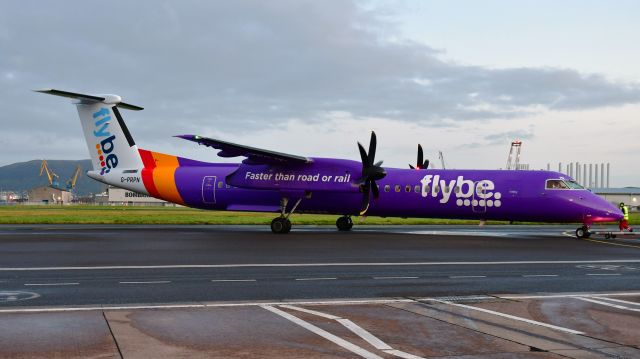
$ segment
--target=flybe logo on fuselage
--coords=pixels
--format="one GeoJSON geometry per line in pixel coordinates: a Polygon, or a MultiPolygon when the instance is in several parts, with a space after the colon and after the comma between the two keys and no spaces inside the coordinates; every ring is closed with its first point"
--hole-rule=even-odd
{"type": "Polygon", "coordinates": [[[100,174],[103,175],[110,172],[111,169],[117,167],[118,163],[118,159],[116,154],[112,153],[114,150],[114,141],[116,137],[109,132],[109,122],[111,119],[109,108],[103,107],[92,115],[95,122],[94,124],[95,128],[93,132],[94,136],[100,141],[96,145],[96,151],[102,168],[100,174]]]}
{"type": "Polygon", "coordinates": [[[422,187],[421,193],[422,197],[427,197],[431,196],[435,198],[441,196],[439,202],[443,204],[448,203],[452,197],[452,194],[455,194],[457,206],[462,206],[501,207],[501,193],[496,191],[494,182],[490,180],[473,181],[464,179],[464,176],[459,176],[455,179],[450,180],[440,179],[440,175],[425,175],[421,181],[422,187]]]}

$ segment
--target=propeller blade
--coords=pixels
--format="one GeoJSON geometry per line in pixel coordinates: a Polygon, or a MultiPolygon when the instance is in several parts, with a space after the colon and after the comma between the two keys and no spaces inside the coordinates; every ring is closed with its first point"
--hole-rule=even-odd
{"type": "Polygon", "coordinates": [[[423,169],[427,169],[429,165],[430,161],[428,159],[426,160],[425,160],[423,165],[423,169]]]}
{"type": "Polygon", "coordinates": [[[370,186],[371,182],[367,180],[364,186],[363,187],[363,196],[361,208],[361,213],[363,213],[368,209],[370,197],[369,193],[370,193],[371,188],[370,186]]]}
{"type": "Polygon", "coordinates": [[[383,163],[382,159],[381,161],[376,162],[374,165],[374,167],[380,167],[383,163]]]}
{"type": "Polygon", "coordinates": [[[363,168],[367,167],[368,161],[368,156],[364,148],[360,142],[358,142],[358,147],[362,162],[363,168]]]}
{"type": "Polygon", "coordinates": [[[413,165],[409,164],[409,168],[411,169],[415,169],[415,167],[413,165]]]}
{"type": "Polygon", "coordinates": [[[377,140],[376,135],[374,131],[372,131],[371,136],[369,147],[368,156],[368,160],[367,164],[368,166],[372,166],[375,159],[376,150],[377,144],[377,140]]]}
{"type": "Polygon", "coordinates": [[[376,182],[375,181],[371,181],[372,183],[371,189],[373,194],[374,199],[378,199],[379,197],[379,189],[376,182]]]}
{"type": "Polygon", "coordinates": [[[417,163],[418,168],[419,166],[419,169],[421,165],[422,167],[423,161],[423,150],[421,145],[419,143],[418,145],[417,163]]]}

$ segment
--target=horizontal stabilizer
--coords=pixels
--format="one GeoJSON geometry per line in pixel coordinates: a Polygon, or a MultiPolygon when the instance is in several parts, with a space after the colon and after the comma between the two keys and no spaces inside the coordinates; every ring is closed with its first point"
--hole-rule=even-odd
{"type": "Polygon", "coordinates": [[[217,154],[221,157],[235,157],[242,156],[248,158],[242,162],[248,164],[307,164],[313,162],[310,158],[267,150],[252,147],[195,135],[178,135],[177,137],[191,141],[220,150],[217,154]]]}
{"type": "Polygon", "coordinates": [[[116,95],[90,95],[71,92],[58,90],[54,89],[43,89],[41,90],[35,90],[35,92],[43,93],[57,96],[70,98],[78,100],[85,102],[92,103],[102,102],[107,104],[111,104],[115,105],[120,108],[138,111],[142,110],[145,108],[138,106],[122,102],[121,97],[116,95]]]}

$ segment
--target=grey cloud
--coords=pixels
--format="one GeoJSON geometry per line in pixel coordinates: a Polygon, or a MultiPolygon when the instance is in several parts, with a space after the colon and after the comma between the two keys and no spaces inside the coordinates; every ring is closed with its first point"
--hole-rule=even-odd
{"type": "Polygon", "coordinates": [[[135,114],[134,132],[149,138],[204,129],[234,129],[238,131],[256,131],[295,118],[320,122],[331,111],[345,111],[357,118],[371,116],[426,123],[520,117],[534,113],[541,108],[567,110],[613,106],[640,101],[639,85],[613,82],[598,74],[583,74],[570,69],[536,68],[492,69],[443,61],[436,50],[414,42],[389,41],[387,35],[396,35],[394,27],[376,12],[363,10],[354,1],[239,1],[200,2],[113,1],[106,5],[84,1],[68,1],[63,3],[5,2],[0,18],[0,106],[3,110],[2,123],[6,130],[28,137],[32,128],[48,128],[55,137],[63,130],[53,124],[63,123],[73,111],[59,111],[55,100],[29,93],[28,88],[51,87],[96,93],[118,93],[131,102],[145,106],[148,110],[135,114]]]}

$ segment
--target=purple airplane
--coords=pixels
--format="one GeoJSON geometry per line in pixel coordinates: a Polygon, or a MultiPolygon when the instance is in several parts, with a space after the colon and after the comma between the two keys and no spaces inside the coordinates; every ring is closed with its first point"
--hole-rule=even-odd
{"type": "Polygon", "coordinates": [[[177,137],[216,149],[219,157],[245,157],[240,164],[203,162],[161,153],[138,149],[122,118],[119,109],[142,110],[139,106],[124,103],[118,95],[90,95],[47,89],[38,92],[74,99],[92,159],[93,169],[86,175],[100,182],[189,207],[212,210],[271,212],[280,214],[270,223],[273,233],[288,233],[291,229],[290,214],[297,213],[340,214],[336,222],[337,229],[348,232],[353,226],[351,216],[368,215],[387,217],[410,217],[572,223],[583,223],[575,232],[577,237],[590,237],[589,229],[593,223],[619,221],[623,216],[619,209],[581,186],[568,176],[558,172],[542,171],[470,170],[442,170],[428,169],[428,161],[423,161],[420,147],[416,166],[408,169],[382,167],[382,161],[376,162],[376,135],[372,132],[368,151],[358,142],[361,162],[351,160],[300,156],[266,150],[195,135],[181,135],[177,137]]]}

